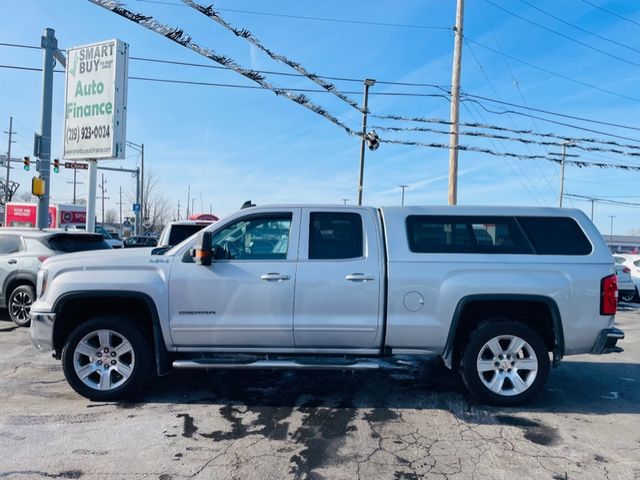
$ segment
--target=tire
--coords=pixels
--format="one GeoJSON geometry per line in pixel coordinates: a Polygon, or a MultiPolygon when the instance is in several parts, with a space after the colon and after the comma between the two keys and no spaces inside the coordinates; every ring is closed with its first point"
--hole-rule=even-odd
{"type": "Polygon", "coordinates": [[[93,401],[110,401],[124,399],[141,386],[148,374],[151,363],[152,352],[148,342],[132,320],[126,317],[114,316],[98,316],[81,324],[69,335],[64,344],[62,352],[62,363],[65,376],[70,386],[79,394],[93,401]]]}
{"type": "Polygon", "coordinates": [[[463,352],[461,369],[462,379],[471,394],[483,402],[503,406],[514,406],[528,402],[542,389],[548,376],[550,367],[549,354],[543,341],[537,333],[523,323],[507,320],[490,320],[481,322],[477,329],[472,332],[463,352]]]}
{"type": "Polygon", "coordinates": [[[36,298],[35,290],[33,286],[29,285],[20,285],[13,290],[10,294],[7,303],[7,307],[10,319],[17,325],[21,327],[28,327],[30,324],[30,308],[36,298]]]}

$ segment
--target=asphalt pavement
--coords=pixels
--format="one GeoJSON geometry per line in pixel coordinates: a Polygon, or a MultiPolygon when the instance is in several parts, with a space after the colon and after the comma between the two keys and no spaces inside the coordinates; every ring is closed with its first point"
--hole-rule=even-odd
{"type": "Polygon", "coordinates": [[[0,479],[221,479],[397,480],[430,479],[640,479],[640,310],[628,307],[617,316],[619,327],[626,331],[623,354],[567,357],[552,373],[543,393],[531,405],[515,408],[486,407],[469,400],[459,380],[436,359],[422,360],[406,370],[365,372],[216,371],[212,372],[181,371],[149,382],[131,402],[93,403],[75,394],[66,383],[59,362],[31,348],[27,329],[15,328],[0,311],[0,407],[0,479]]]}

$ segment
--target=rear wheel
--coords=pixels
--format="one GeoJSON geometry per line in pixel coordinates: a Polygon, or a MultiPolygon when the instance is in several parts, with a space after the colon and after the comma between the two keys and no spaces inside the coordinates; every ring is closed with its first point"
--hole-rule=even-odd
{"type": "Polygon", "coordinates": [[[24,327],[29,326],[30,322],[30,310],[31,306],[35,300],[35,289],[30,285],[20,285],[13,290],[9,296],[7,304],[9,316],[13,322],[19,326],[24,327]]]}
{"type": "Polygon", "coordinates": [[[72,388],[81,395],[92,400],[105,401],[125,398],[141,385],[147,375],[150,363],[151,353],[148,342],[130,320],[112,316],[103,316],[88,321],[79,325],[67,338],[62,351],[62,361],[65,377],[72,388]]]}
{"type": "Polygon", "coordinates": [[[550,364],[548,351],[543,341],[537,333],[527,326],[519,322],[509,321],[487,321],[480,324],[478,328],[472,333],[463,353],[461,371],[464,383],[473,395],[486,402],[501,405],[518,405],[528,401],[541,390],[548,376],[550,364]]]}

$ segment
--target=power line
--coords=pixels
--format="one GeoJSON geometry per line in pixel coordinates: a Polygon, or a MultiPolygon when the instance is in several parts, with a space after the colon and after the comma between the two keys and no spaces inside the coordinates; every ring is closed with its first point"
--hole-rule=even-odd
{"type": "Polygon", "coordinates": [[[553,71],[533,64],[505,53],[499,51],[477,41],[466,37],[468,41],[485,49],[488,50],[517,62],[551,75],[561,78],[567,81],[581,85],[610,95],[640,103],[640,99],[638,98],[628,96],[581,81],[576,79],[553,71]]]}
{"type": "Polygon", "coordinates": [[[621,201],[611,200],[604,198],[587,196],[583,195],[573,194],[567,194],[569,193],[563,195],[570,198],[575,198],[579,200],[593,201],[606,204],[612,205],[623,206],[636,207],[640,207],[640,203],[627,202],[621,201]]]}
{"type": "Polygon", "coordinates": [[[593,7],[597,9],[605,12],[609,14],[617,17],[628,22],[635,24],[639,26],[640,26],[640,22],[638,22],[634,20],[607,9],[603,7],[593,3],[587,0],[581,0],[582,2],[592,6],[593,7]]]}
{"type": "MultiPolygon", "coordinates": [[[[164,64],[185,66],[229,71],[230,69],[224,66],[201,63],[143,57],[130,56],[129,60],[164,64]]],[[[376,84],[382,84],[403,86],[436,88],[448,93],[447,89],[451,85],[424,83],[387,81],[383,80],[376,80],[376,84]]],[[[364,82],[365,78],[354,78],[338,76],[316,75],[320,78],[328,80],[351,82],[361,84],[364,82]]],[[[255,70],[257,73],[281,76],[302,78],[304,75],[298,73],[284,72],[268,70],[255,70]]],[[[41,47],[31,45],[0,42],[0,46],[26,49],[41,50],[41,47]]],[[[64,48],[59,51],[66,52],[64,48]]]]}
{"type": "MultiPolygon", "coordinates": [[[[271,90],[261,86],[214,82],[197,81],[151,77],[131,76],[127,77],[131,80],[148,81],[153,82],[192,85],[230,88],[261,90],[271,90]]],[[[408,93],[404,92],[370,92],[370,95],[383,96],[400,96],[444,98],[448,100],[447,96],[443,94],[408,93]]],[[[331,93],[322,89],[300,88],[290,88],[286,87],[287,91],[302,93],[331,93]]],[[[0,68],[40,72],[42,69],[38,67],[29,67],[0,64],[0,68]]],[[[357,94],[362,93],[357,91],[345,91],[346,94],[357,94]]],[[[54,73],[65,73],[64,70],[54,70],[54,73]]]]}
{"type": "MultiPolygon", "coordinates": [[[[531,107],[523,99],[524,105],[468,93],[462,91],[460,96],[488,101],[495,103],[570,119],[591,123],[638,131],[640,128],[636,127],[567,114],[531,107]]],[[[154,63],[223,70],[229,71],[228,67],[209,64],[163,59],[130,56],[130,60],[154,63]]],[[[405,82],[376,80],[377,84],[417,87],[436,88],[443,92],[442,96],[449,96],[449,85],[424,83],[405,82]]],[[[388,95],[426,97],[435,96],[431,94],[395,92],[370,92],[370,95],[388,95]]],[[[319,78],[335,81],[342,81],[362,84],[364,79],[335,76],[318,75],[319,78]]],[[[569,127],[601,134],[615,136],[607,133],[588,129],[570,124],[556,122],[548,119],[528,115],[532,118],[569,127]]],[[[271,75],[300,78],[305,76],[300,74],[267,70],[254,70],[259,73],[271,75]]],[[[40,50],[39,46],[0,42],[0,46],[40,50]]],[[[509,111],[511,113],[524,116],[529,116],[523,112],[509,111]]],[[[499,54],[504,57],[509,57],[500,50],[499,54]]],[[[467,38],[467,42],[479,43],[467,38]]],[[[507,113],[505,112],[496,112],[490,111],[490,113],[507,113]]],[[[3,68],[10,68],[8,65],[3,68]]],[[[230,84],[220,84],[226,86],[230,84]]],[[[626,139],[626,137],[617,137],[626,139]]]]}
{"type": "Polygon", "coordinates": [[[204,48],[193,42],[192,37],[179,28],[173,28],[158,22],[151,16],[143,15],[129,10],[110,0],[88,0],[92,3],[163,36],[174,42],[199,54],[223,66],[228,67],[235,72],[278,95],[284,97],[324,118],[333,124],[343,129],[348,135],[360,136],[361,134],[353,130],[322,107],[316,104],[303,94],[296,94],[284,88],[275,87],[265,79],[263,75],[250,69],[243,68],[230,57],[218,54],[213,50],[204,48]]]}
{"type": "MultiPolygon", "coordinates": [[[[468,49],[485,78],[490,87],[494,93],[495,96],[500,100],[500,96],[497,91],[479,59],[476,55],[470,44],[466,40],[466,38],[464,38],[465,43],[468,49]]],[[[555,193],[547,176],[538,163],[536,161],[536,166],[544,179],[551,192],[555,193]]],[[[515,130],[517,126],[514,121],[510,114],[508,117],[515,130]]],[[[528,143],[528,141],[525,145],[528,151],[532,153],[528,143]]]]}
{"type": "Polygon", "coordinates": [[[628,45],[608,38],[583,28],[554,15],[525,0],[519,0],[523,3],[547,16],[556,20],[557,21],[569,26],[582,32],[600,39],[621,47],[640,53],[640,50],[628,45]]]}
{"type": "MultiPolygon", "coordinates": [[[[521,105],[474,94],[463,93],[463,96],[488,101],[495,103],[529,110],[555,116],[591,123],[600,124],[617,128],[630,129],[628,130],[640,131],[640,128],[631,126],[608,122],[595,120],[583,117],[555,112],[538,108],[530,107],[525,103],[525,105],[521,105]]],[[[508,112],[511,113],[522,114],[518,112],[508,112]]]]}
{"type": "Polygon", "coordinates": [[[366,113],[366,110],[360,107],[356,101],[348,97],[337,89],[335,85],[327,82],[317,75],[311,73],[299,63],[291,60],[285,56],[276,53],[267,47],[247,29],[241,29],[234,27],[220,16],[211,6],[205,7],[191,0],[182,0],[182,2],[233,33],[238,37],[242,38],[274,60],[283,63],[318,85],[323,89],[337,97],[355,109],[362,113],[366,113]]]}
{"type": "MultiPolygon", "coordinates": [[[[349,24],[355,24],[376,26],[417,29],[440,30],[450,31],[452,27],[445,27],[414,24],[394,23],[370,21],[324,17],[307,16],[287,14],[282,14],[271,12],[244,10],[224,8],[217,8],[217,10],[229,12],[263,16],[315,21],[349,24]]],[[[174,6],[185,7],[186,5],[173,2],[157,0],[136,0],[139,2],[174,6]]]]}
{"type": "Polygon", "coordinates": [[[508,14],[521,20],[545,30],[580,45],[612,58],[628,64],[640,67],[640,63],[637,63],[611,53],[588,44],[570,36],[522,16],[515,13],[497,4],[490,0],[484,0],[488,3],[492,5],[496,8],[508,14]]]}

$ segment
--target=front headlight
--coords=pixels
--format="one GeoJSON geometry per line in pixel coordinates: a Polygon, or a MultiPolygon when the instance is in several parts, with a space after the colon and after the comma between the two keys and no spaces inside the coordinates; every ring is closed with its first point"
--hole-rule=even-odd
{"type": "Polygon", "coordinates": [[[41,298],[44,294],[46,290],[48,282],[48,270],[40,269],[37,274],[36,289],[36,294],[37,298],[41,298]]]}

